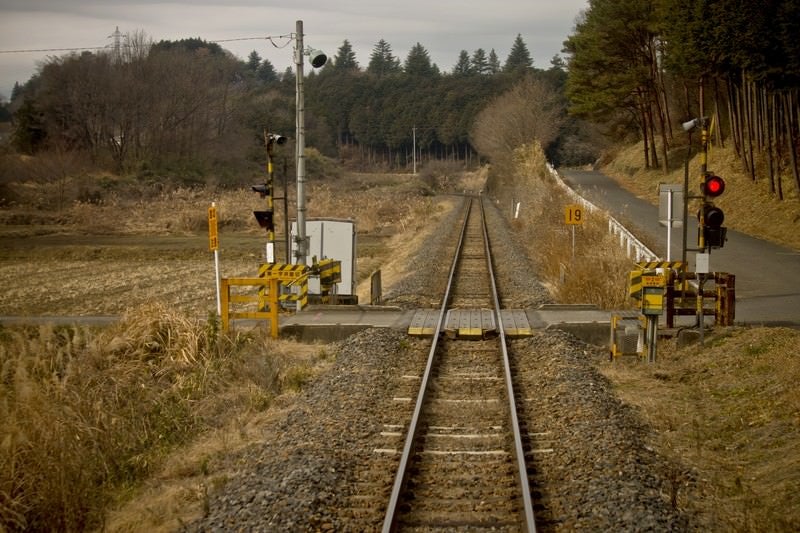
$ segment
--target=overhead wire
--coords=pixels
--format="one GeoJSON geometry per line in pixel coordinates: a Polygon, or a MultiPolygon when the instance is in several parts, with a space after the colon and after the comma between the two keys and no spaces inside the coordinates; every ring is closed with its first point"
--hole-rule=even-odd
{"type": "MultiPolygon", "coordinates": [[[[209,40],[206,42],[213,43],[218,43],[253,40],[267,40],[276,48],[281,49],[287,47],[295,37],[294,33],[274,36],[250,37],[245,37],[225,39],[209,40]]],[[[70,47],[58,48],[23,49],[11,50],[0,50],[0,54],[33,53],[60,52],[67,52],[97,50],[102,50],[116,47],[114,43],[102,46],[70,47]]],[[[131,46],[120,42],[119,46],[124,47],[131,46]]]]}

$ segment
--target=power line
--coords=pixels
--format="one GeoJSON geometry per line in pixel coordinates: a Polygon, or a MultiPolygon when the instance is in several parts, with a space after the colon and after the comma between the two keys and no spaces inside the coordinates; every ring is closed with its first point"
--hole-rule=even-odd
{"type": "MultiPolygon", "coordinates": [[[[33,53],[56,52],[67,52],[80,51],[101,50],[108,49],[113,46],[127,47],[131,46],[121,42],[118,46],[116,41],[114,45],[110,45],[90,47],[47,48],[35,49],[0,50],[0,54],[33,53]]],[[[282,49],[289,45],[295,37],[294,33],[285,35],[254,37],[247,37],[224,39],[212,40],[206,41],[210,43],[219,43],[254,40],[267,40],[276,48],[282,49]],[[286,41],[284,42],[275,42],[277,41],[286,41]]]]}
{"type": "Polygon", "coordinates": [[[66,48],[33,49],[7,50],[0,50],[0,54],[27,53],[55,52],[79,51],[86,50],[99,50],[107,48],[107,46],[100,47],[88,47],[66,48]]]}

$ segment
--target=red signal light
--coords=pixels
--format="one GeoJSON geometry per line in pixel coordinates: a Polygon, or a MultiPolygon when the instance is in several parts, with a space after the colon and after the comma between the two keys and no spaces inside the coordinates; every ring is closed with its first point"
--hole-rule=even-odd
{"type": "Polygon", "coordinates": [[[709,174],[705,176],[704,182],[702,187],[704,195],[712,197],[716,197],[720,195],[724,192],[725,188],[725,181],[721,177],[714,175],[709,174]]]}

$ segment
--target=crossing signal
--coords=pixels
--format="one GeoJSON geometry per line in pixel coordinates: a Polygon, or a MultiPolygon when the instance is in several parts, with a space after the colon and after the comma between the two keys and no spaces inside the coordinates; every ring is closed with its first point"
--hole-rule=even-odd
{"type": "Polygon", "coordinates": [[[708,203],[703,206],[703,218],[705,226],[716,227],[721,227],[724,220],[724,212],[719,208],[709,203],[708,203]]]}
{"type": "Polygon", "coordinates": [[[698,214],[698,218],[701,224],[699,229],[702,233],[704,244],[706,248],[722,248],[726,240],[727,228],[723,227],[724,219],[724,211],[709,201],[710,198],[715,198],[721,195],[725,189],[725,181],[720,177],[709,173],[704,176],[701,186],[703,195],[703,204],[698,214]]]}
{"type": "Polygon", "coordinates": [[[715,198],[723,193],[725,189],[725,181],[721,177],[711,174],[706,174],[702,186],[702,191],[705,196],[715,198]]]}
{"type": "Polygon", "coordinates": [[[707,248],[722,248],[727,238],[726,236],[727,228],[723,227],[716,227],[707,225],[703,227],[704,237],[704,241],[707,248]]]}
{"type": "Polygon", "coordinates": [[[254,215],[258,223],[261,227],[266,229],[266,231],[271,232],[275,231],[274,219],[274,215],[273,211],[253,211],[254,215]]]}
{"type": "Polygon", "coordinates": [[[722,248],[726,240],[726,235],[727,229],[721,225],[724,221],[724,214],[721,209],[708,203],[703,206],[703,234],[705,246],[709,248],[722,248]]]}

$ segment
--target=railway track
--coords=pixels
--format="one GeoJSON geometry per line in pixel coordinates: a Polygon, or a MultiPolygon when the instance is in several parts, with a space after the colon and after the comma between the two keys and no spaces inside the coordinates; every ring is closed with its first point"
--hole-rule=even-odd
{"type": "Polygon", "coordinates": [[[468,199],[465,209],[464,223],[452,265],[416,401],[405,439],[383,524],[383,532],[407,529],[485,529],[516,531],[535,531],[534,519],[522,436],[518,419],[512,377],[481,201],[468,199]],[[457,336],[443,334],[449,310],[464,315],[480,312],[485,318],[488,312],[496,323],[494,330],[488,327],[468,340],[457,336]]]}
{"type": "MultiPolygon", "coordinates": [[[[549,302],[547,292],[537,284],[527,261],[515,253],[514,238],[505,230],[501,214],[486,202],[486,214],[505,298],[499,327],[479,329],[479,335],[446,326],[448,313],[497,314],[479,224],[471,220],[462,232],[463,210],[453,210],[440,220],[421,253],[410,260],[411,277],[398,282],[397,295],[423,293],[420,303],[436,300],[435,309],[417,307],[419,333],[380,327],[353,335],[338,347],[334,362],[307,389],[260,429],[263,441],[240,452],[230,462],[236,469],[219,471],[228,480],[208,495],[206,515],[186,530],[200,533],[236,530],[261,531],[334,531],[353,532],[385,530],[448,531],[532,531],[534,518],[526,499],[533,499],[537,530],[625,531],[630,530],[681,531],[693,528],[667,498],[676,481],[660,473],[674,471],[646,447],[648,431],[618,400],[593,363],[591,348],[558,331],[524,331],[514,308],[549,302]],[[460,234],[464,236],[458,263],[449,261],[460,234]],[[455,280],[441,301],[449,268],[455,280]],[[509,335],[510,362],[503,351],[502,335],[509,335]],[[509,392],[509,375],[514,377],[514,393],[509,392]],[[529,463],[525,474],[523,451],[529,463]]],[[[481,210],[475,201],[472,216],[481,210]]]]}

